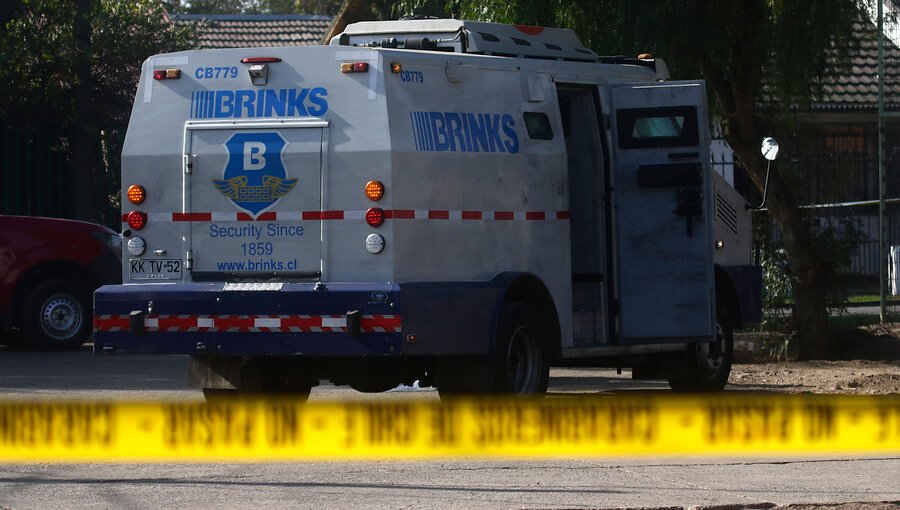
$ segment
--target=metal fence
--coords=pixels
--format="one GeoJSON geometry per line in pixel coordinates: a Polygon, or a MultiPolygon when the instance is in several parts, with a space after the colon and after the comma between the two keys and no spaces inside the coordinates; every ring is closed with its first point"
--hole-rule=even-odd
{"type": "MultiPolygon", "coordinates": [[[[2,167],[0,178],[0,214],[72,218],[76,217],[75,202],[75,177],[71,139],[67,132],[57,130],[23,131],[0,127],[0,160],[2,167]]],[[[101,133],[99,155],[94,169],[96,182],[95,198],[92,208],[92,220],[117,230],[120,228],[119,183],[120,156],[122,137],[119,133],[101,133]]]]}
{"type": "MultiPolygon", "coordinates": [[[[806,211],[812,228],[821,233],[830,228],[836,243],[834,247],[848,250],[849,257],[838,270],[852,292],[877,293],[879,288],[880,262],[878,220],[878,135],[875,121],[865,124],[820,125],[809,127],[802,133],[779,140],[785,149],[784,154],[773,166],[773,170],[783,174],[792,185],[798,202],[806,211]]],[[[889,124],[885,131],[886,210],[885,214],[886,246],[900,245],[900,124],[889,124]]],[[[769,231],[777,242],[777,229],[771,227],[769,231]]],[[[755,221],[765,221],[765,217],[757,215],[755,221]]]]}

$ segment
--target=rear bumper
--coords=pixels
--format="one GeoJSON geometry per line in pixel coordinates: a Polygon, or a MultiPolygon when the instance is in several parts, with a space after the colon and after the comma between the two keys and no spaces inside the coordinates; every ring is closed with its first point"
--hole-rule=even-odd
{"type": "Polygon", "coordinates": [[[278,289],[259,290],[265,287],[259,284],[248,285],[213,283],[178,285],[153,284],[104,286],[96,291],[94,299],[94,353],[160,354],[354,356],[388,356],[401,354],[402,346],[401,295],[399,286],[392,284],[332,284],[316,289],[314,284],[285,283],[278,289]]]}

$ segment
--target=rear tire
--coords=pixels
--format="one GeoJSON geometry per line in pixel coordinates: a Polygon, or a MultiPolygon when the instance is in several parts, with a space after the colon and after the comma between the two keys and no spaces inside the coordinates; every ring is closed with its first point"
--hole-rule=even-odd
{"type": "Polygon", "coordinates": [[[497,343],[497,351],[495,355],[495,391],[502,394],[535,395],[546,393],[549,377],[549,361],[540,324],[536,322],[539,316],[531,305],[520,302],[505,304],[501,312],[497,343]]]}
{"type": "Polygon", "coordinates": [[[90,293],[74,282],[61,279],[51,279],[36,286],[25,299],[23,308],[22,323],[29,347],[42,350],[51,350],[74,349],[85,343],[91,336],[92,313],[90,303],[90,293]]]}
{"type": "Polygon", "coordinates": [[[298,377],[288,361],[278,358],[261,358],[246,358],[240,369],[240,380],[234,389],[214,388],[202,387],[204,396],[207,402],[212,402],[235,398],[267,396],[274,396],[306,401],[312,389],[318,382],[298,377]]]}
{"type": "Polygon", "coordinates": [[[721,391],[728,382],[733,361],[733,328],[727,309],[722,305],[717,306],[716,341],[711,343],[698,343],[689,345],[681,357],[682,365],[678,374],[669,379],[670,388],[678,392],[710,392],[721,391]]]}
{"type": "Polygon", "coordinates": [[[365,393],[382,393],[398,387],[401,383],[399,381],[391,379],[361,379],[359,380],[354,380],[347,383],[351,388],[358,392],[365,393]]]}
{"type": "Polygon", "coordinates": [[[482,394],[487,393],[528,396],[546,393],[549,377],[549,357],[547,352],[545,334],[539,322],[540,316],[531,305],[523,302],[513,302],[503,305],[498,325],[495,355],[490,358],[460,359],[438,366],[437,385],[441,398],[452,398],[468,394],[482,394]]]}

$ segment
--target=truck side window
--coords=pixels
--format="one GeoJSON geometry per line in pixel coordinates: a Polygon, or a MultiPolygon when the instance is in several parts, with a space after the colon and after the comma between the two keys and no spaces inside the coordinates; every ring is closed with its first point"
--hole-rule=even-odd
{"type": "Polygon", "coordinates": [[[540,140],[553,140],[553,133],[549,118],[546,113],[540,112],[524,112],[524,120],[530,138],[540,140]]]}
{"type": "Polygon", "coordinates": [[[617,110],[618,135],[618,144],[621,149],[698,146],[699,142],[697,112],[695,106],[679,106],[673,107],[623,109],[617,110]]]}

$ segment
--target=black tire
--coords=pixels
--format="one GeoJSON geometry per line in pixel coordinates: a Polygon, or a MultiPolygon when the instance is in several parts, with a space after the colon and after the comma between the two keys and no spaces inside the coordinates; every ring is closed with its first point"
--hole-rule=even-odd
{"type": "Polygon", "coordinates": [[[207,402],[212,402],[235,398],[266,396],[287,398],[306,401],[313,387],[319,382],[296,377],[289,363],[282,359],[276,358],[250,358],[245,361],[241,368],[240,381],[236,389],[203,388],[203,393],[207,402]]]}
{"type": "Polygon", "coordinates": [[[721,391],[728,382],[733,361],[733,354],[734,344],[732,323],[726,307],[717,303],[717,312],[716,331],[717,341],[712,343],[699,343],[689,345],[682,358],[682,365],[678,374],[669,378],[670,387],[675,391],[682,392],[710,392],[721,391]]]}
{"type": "Polygon", "coordinates": [[[539,316],[532,306],[521,302],[506,303],[501,312],[497,340],[497,350],[495,356],[495,372],[494,391],[501,394],[535,395],[546,393],[549,377],[549,363],[543,331],[537,321],[539,316]]]}
{"type": "Polygon", "coordinates": [[[22,324],[29,347],[42,350],[52,350],[73,349],[82,345],[91,337],[92,311],[90,304],[90,292],[72,281],[60,279],[51,279],[36,286],[26,297],[22,313],[22,324]]]}
{"type": "Polygon", "coordinates": [[[540,328],[540,316],[531,305],[521,302],[504,303],[498,325],[495,355],[490,358],[457,359],[438,365],[437,388],[441,398],[451,400],[467,395],[488,393],[525,396],[546,394],[549,377],[549,359],[544,329],[540,328]]]}
{"type": "Polygon", "coordinates": [[[206,402],[212,403],[237,398],[240,396],[237,389],[206,388],[201,388],[206,402]]]}
{"type": "Polygon", "coordinates": [[[356,391],[363,393],[380,393],[388,391],[397,387],[401,384],[399,381],[391,379],[362,379],[358,380],[352,380],[347,383],[350,387],[356,391]]]}

